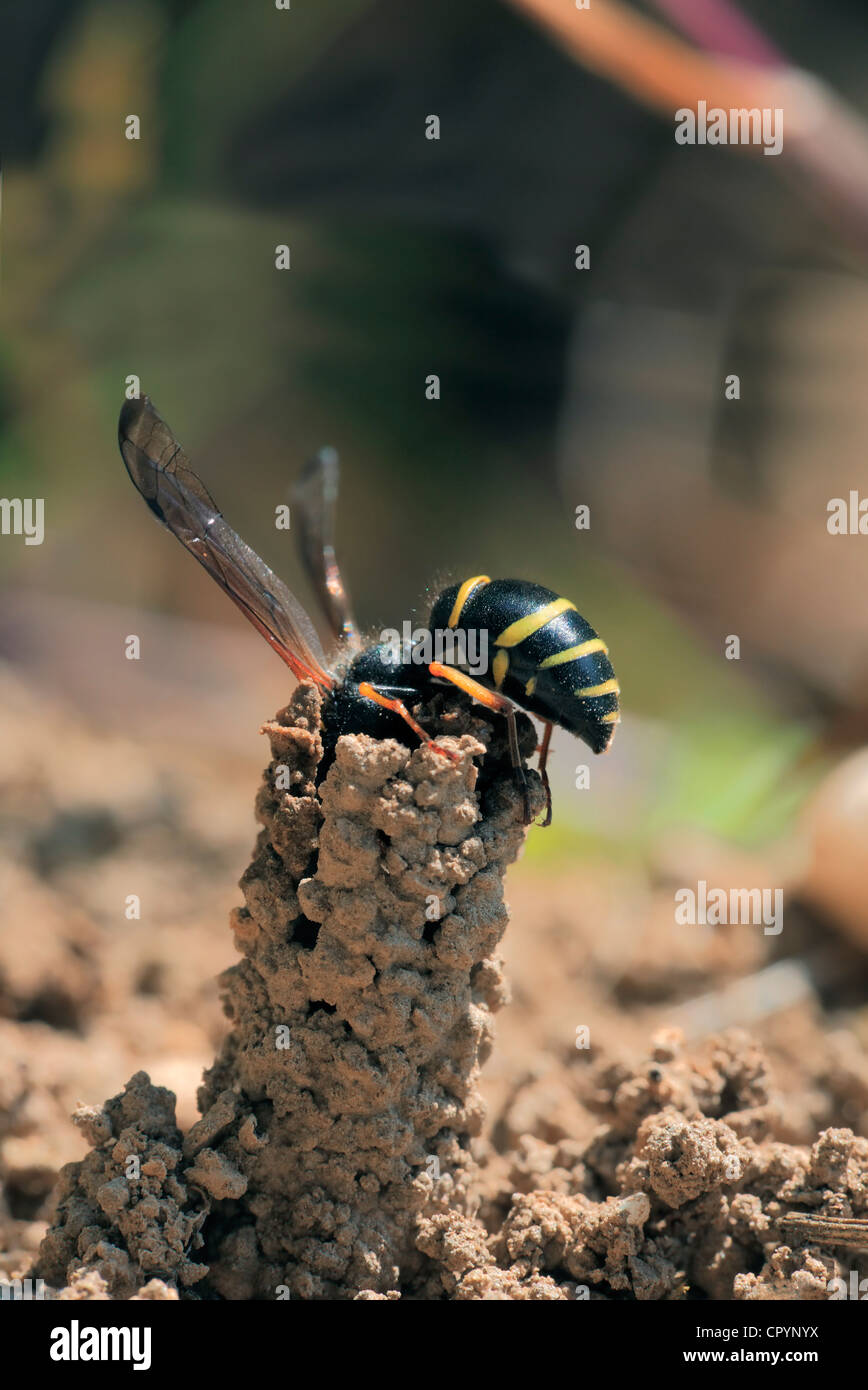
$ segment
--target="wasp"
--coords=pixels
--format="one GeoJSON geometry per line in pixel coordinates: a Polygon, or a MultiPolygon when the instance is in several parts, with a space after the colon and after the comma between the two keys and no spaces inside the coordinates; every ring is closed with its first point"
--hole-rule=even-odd
{"type": "Polygon", "coordinates": [[[436,596],[424,634],[451,635],[459,658],[450,662],[419,659],[419,646],[409,651],[383,641],[363,646],[335,554],[333,536],[339,464],[334,450],[321,450],[306,467],[293,490],[294,515],[300,520],[302,557],[338,645],[339,659],[330,667],[310,618],[289,589],[227,523],[165,422],[146,396],[125,402],[119,418],[119,448],[130,478],[157,519],[172,532],[240,609],[300,681],[312,681],[324,693],[322,777],[341,734],[361,733],[409,742],[411,734],[449,759],[460,755],[439,745],[407,708],[448,683],[506,719],[511,764],[523,796],[525,824],[531,822],[530,797],[519,748],[516,713],[519,708],[538,717],[544,726],[538,766],[546,793],[545,826],[551,823],[551,800],[546,765],[553,725],[567,729],[598,754],[609,749],[619,718],[619,687],[604,642],[571,602],[537,583],[476,575],[436,596]],[[471,631],[494,656],[476,678],[463,668],[460,657],[471,631]]]}

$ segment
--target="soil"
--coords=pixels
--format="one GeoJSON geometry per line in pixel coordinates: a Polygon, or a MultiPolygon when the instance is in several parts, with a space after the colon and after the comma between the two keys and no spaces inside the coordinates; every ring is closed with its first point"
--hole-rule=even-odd
{"type": "MultiPolygon", "coordinates": [[[[695,928],[673,947],[671,861],[647,875],[589,865],[548,874],[517,865],[503,878],[522,845],[521,808],[498,730],[460,697],[441,698],[424,715],[461,760],[361,738],[346,740],[322,792],[322,823],[313,781],[319,752],[315,695],[304,687],[265,729],[272,753],[255,806],[261,829],[239,902],[233,883],[250,847],[250,767],[223,750],[191,749],[101,733],[2,672],[3,934],[0,943],[0,1271],[7,1279],[36,1273],[60,1298],[828,1299],[833,1279],[868,1274],[858,1221],[868,1219],[868,1033],[860,945],[802,908],[786,944],[748,928],[695,928]]],[[[715,882],[740,881],[737,856],[719,846],[715,882]]]]}

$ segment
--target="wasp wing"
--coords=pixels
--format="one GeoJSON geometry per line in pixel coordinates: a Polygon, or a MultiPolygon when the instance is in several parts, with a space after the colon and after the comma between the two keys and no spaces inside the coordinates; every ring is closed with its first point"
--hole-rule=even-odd
{"type": "Polygon", "coordinates": [[[146,397],[124,403],[119,420],[119,447],[130,477],[155,516],[180,540],[287,664],[298,679],[312,679],[323,688],[331,688],[333,682],[325,668],[325,657],[310,619],[288,588],[226,522],[208,491],[191,468],[188,459],[166,423],[146,397]]]}
{"type": "Polygon", "coordinates": [[[335,637],[345,639],[354,649],[359,646],[358,630],[352,615],[350,600],[335,556],[334,543],[335,508],[339,483],[339,457],[334,449],[323,448],[309,461],[290,493],[294,514],[299,521],[300,547],[306,570],[315,588],[335,637]]]}

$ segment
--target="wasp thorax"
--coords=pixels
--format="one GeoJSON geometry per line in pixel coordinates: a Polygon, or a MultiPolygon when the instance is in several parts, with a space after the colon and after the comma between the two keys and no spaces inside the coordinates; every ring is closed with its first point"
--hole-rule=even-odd
{"type": "Polygon", "coordinates": [[[400,632],[395,628],[384,629],[379,640],[395,664],[415,664],[427,666],[434,662],[458,667],[475,676],[485,675],[489,670],[488,649],[488,633],[486,629],[470,628],[456,631],[450,628],[415,628],[405,619],[400,632]]]}

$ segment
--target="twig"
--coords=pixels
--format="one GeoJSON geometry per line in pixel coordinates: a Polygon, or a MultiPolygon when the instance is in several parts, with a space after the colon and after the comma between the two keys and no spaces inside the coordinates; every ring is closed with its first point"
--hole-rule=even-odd
{"type": "Polygon", "coordinates": [[[805,1239],[813,1243],[833,1246],[844,1245],[861,1248],[868,1248],[868,1218],[826,1217],[818,1214],[790,1213],[780,1219],[780,1226],[783,1234],[805,1239]]]}

